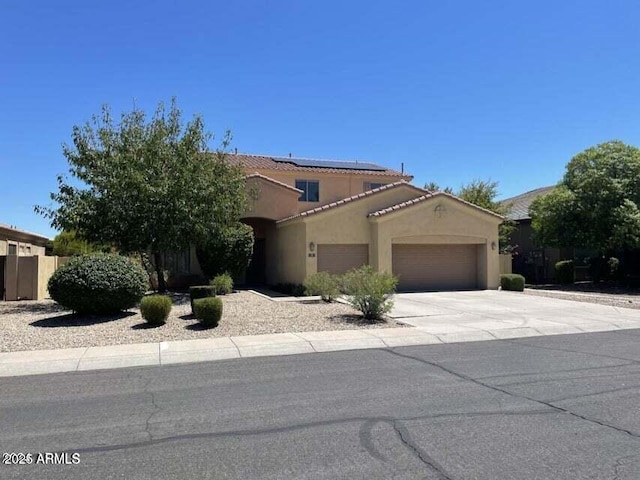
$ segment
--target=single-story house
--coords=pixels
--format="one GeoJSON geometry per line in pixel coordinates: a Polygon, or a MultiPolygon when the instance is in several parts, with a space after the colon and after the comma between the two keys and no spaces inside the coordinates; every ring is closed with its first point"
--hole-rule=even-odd
{"type": "MultiPolygon", "coordinates": [[[[18,279],[17,270],[19,262],[26,263],[31,261],[28,257],[44,257],[46,246],[49,241],[47,237],[17,229],[12,226],[0,224],[0,301],[6,297],[13,299],[17,298],[18,284],[18,279]]],[[[22,275],[23,290],[31,292],[32,290],[29,275],[22,275]]]]}
{"type": "Polygon", "coordinates": [[[510,243],[514,250],[512,257],[512,272],[523,275],[528,283],[548,283],[554,281],[555,263],[561,260],[574,258],[573,249],[563,249],[551,247],[542,247],[535,244],[531,217],[529,213],[529,209],[533,201],[538,197],[546,194],[553,190],[554,186],[548,186],[535,189],[501,201],[502,204],[509,206],[510,209],[505,218],[515,221],[516,230],[511,234],[510,243]]]}
{"type": "MultiPolygon", "coordinates": [[[[370,264],[379,271],[388,271],[399,277],[399,287],[403,290],[480,289],[497,289],[499,279],[498,229],[503,217],[443,192],[431,192],[410,184],[412,176],[376,164],[240,154],[230,154],[229,161],[242,167],[247,174],[247,185],[257,195],[242,220],[253,228],[255,236],[254,254],[246,277],[247,283],[301,283],[310,275],[321,271],[341,273],[364,264],[370,264]]],[[[197,263],[192,252],[184,259],[191,265],[197,263]]]]}

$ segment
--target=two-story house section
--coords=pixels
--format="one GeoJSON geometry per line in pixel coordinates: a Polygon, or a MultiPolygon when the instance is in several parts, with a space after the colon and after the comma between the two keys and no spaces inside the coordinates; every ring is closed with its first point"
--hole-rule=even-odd
{"type": "Polygon", "coordinates": [[[498,230],[502,217],[443,192],[430,192],[410,184],[412,176],[368,162],[320,160],[240,154],[230,154],[229,161],[243,167],[247,174],[247,184],[255,196],[242,221],[253,227],[256,239],[253,258],[247,274],[247,282],[272,284],[288,282],[302,283],[306,277],[319,271],[341,273],[364,264],[369,264],[380,271],[389,271],[400,277],[401,290],[480,289],[497,288],[499,275],[498,230]]]}

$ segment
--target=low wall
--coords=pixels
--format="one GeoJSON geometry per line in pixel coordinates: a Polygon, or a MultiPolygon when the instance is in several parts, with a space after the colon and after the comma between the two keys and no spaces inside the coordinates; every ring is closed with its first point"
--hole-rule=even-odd
{"type": "Polygon", "coordinates": [[[500,254],[499,257],[500,266],[499,269],[500,274],[511,274],[512,272],[512,255],[510,254],[500,254]]]}
{"type": "Polygon", "coordinates": [[[5,300],[42,300],[48,297],[47,284],[49,279],[57,268],[68,261],[68,257],[44,256],[26,256],[6,255],[5,272],[5,300]]]}

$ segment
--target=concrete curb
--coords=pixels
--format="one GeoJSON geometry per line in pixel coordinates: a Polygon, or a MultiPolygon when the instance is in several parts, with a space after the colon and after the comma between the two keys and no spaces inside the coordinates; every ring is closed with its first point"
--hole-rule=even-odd
{"type": "MultiPolygon", "coordinates": [[[[469,328],[445,328],[441,330],[423,327],[303,332],[172,341],[50,350],[24,351],[0,353],[0,377],[6,377],[143,366],[179,364],[239,358],[329,352],[345,350],[383,348],[482,341],[529,337],[544,335],[559,335],[603,330],[601,325],[595,326],[594,330],[587,328],[571,328],[558,325],[558,328],[536,329],[523,327],[491,329],[469,328]]],[[[617,327],[609,326],[605,330],[618,330],[628,328],[638,328],[637,324],[617,327]]]]}

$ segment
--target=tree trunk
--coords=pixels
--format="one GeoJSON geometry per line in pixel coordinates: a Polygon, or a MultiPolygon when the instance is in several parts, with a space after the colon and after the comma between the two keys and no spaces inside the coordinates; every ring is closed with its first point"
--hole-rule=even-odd
{"type": "Polygon", "coordinates": [[[154,252],[154,260],[155,268],[157,276],[158,284],[158,293],[166,293],[167,289],[167,285],[164,276],[164,272],[161,252],[154,252]]]}

